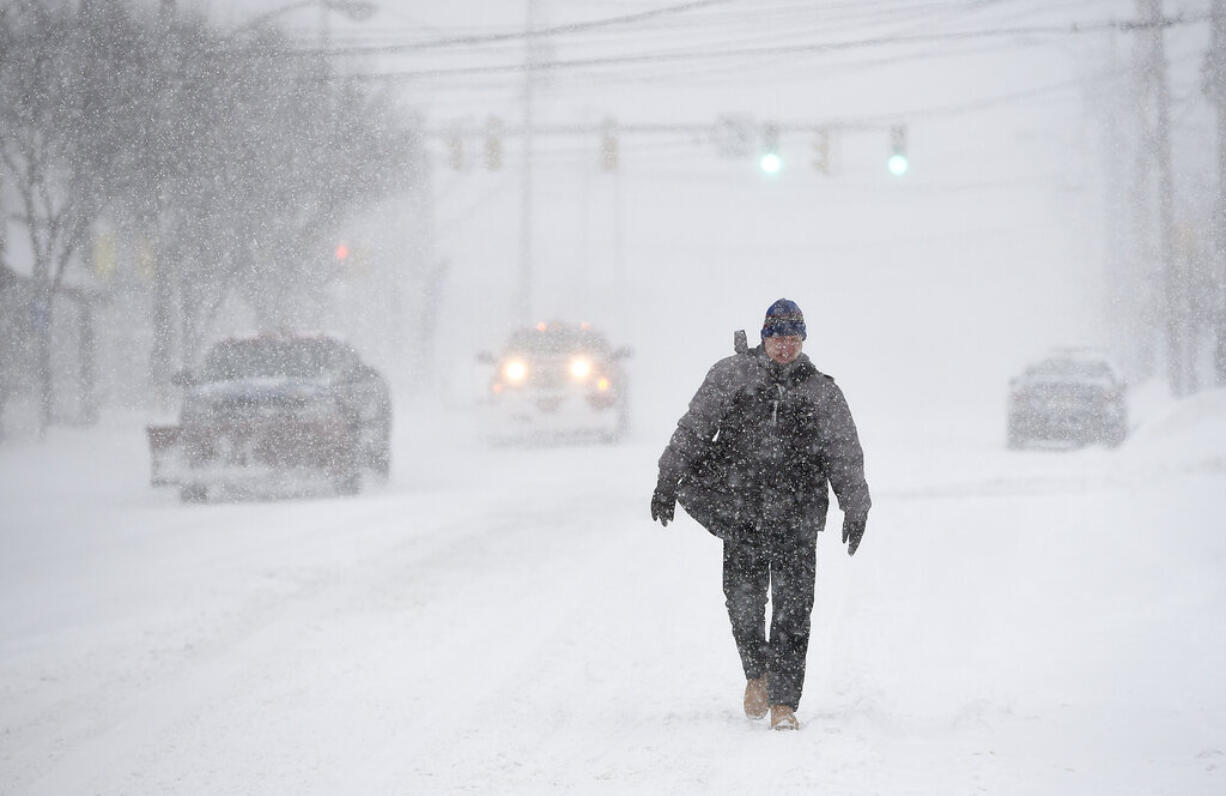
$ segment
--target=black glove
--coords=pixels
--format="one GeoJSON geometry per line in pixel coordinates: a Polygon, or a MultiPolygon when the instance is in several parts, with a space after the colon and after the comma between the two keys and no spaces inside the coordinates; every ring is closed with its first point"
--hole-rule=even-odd
{"type": "Polygon", "coordinates": [[[848,544],[848,556],[854,555],[865,533],[867,514],[845,514],[842,529],[842,536],[843,542],[848,544]]]}
{"type": "Polygon", "coordinates": [[[657,486],[653,494],[651,502],[651,516],[653,521],[659,521],[663,527],[667,527],[668,523],[672,521],[674,517],[676,498],[675,487],[670,488],[666,482],[661,481],[657,486]]]}

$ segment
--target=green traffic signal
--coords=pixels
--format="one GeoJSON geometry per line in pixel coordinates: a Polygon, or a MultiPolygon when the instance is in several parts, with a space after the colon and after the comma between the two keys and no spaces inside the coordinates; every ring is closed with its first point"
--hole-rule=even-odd
{"type": "Polygon", "coordinates": [[[762,131],[759,165],[762,172],[769,175],[775,175],[781,171],[783,163],[778,153],[779,149],[779,127],[774,124],[766,124],[762,131]]]}
{"type": "Polygon", "coordinates": [[[909,161],[906,153],[907,145],[907,133],[906,126],[901,124],[892,126],[890,133],[891,143],[891,155],[887,162],[888,169],[892,175],[899,177],[905,175],[909,168],[909,161]]]}

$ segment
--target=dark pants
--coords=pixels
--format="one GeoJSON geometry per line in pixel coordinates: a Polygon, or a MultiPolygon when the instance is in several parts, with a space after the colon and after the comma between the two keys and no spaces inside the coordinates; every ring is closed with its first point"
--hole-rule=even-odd
{"type": "Polygon", "coordinates": [[[803,686],[815,587],[815,541],[753,541],[747,542],[725,541],[723,555],[723,587],[734,638],[747,680],[768,675],[768,695],[770,704],[783,704],[797,710],[803,686]],[[766,634],[765,612],[769,590],[772,608],[769,641],[766,634]]]}

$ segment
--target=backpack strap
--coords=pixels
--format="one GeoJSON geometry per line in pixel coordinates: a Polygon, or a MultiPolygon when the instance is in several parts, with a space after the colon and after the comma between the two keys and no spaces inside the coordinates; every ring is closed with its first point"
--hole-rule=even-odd
{"type": "Polygon", "coordinates": [[[748,353],[748,349],[747,336],[745,330],[741,329],[734,332],[734,352],[737,354],[744,354],[748,353]]]}

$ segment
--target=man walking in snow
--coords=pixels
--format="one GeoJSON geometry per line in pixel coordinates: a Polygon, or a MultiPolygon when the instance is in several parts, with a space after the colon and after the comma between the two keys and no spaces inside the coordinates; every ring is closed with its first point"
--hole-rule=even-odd
{"type": "Polygon", "coordinates": [[[863,452],[843,392],[801,352],[807,329],[797,303],[781,298],[767,309],[759,346],[720,360],[709,371],[659,459],[659,477],[651,503],[651,518],[666,526],[673,518],[678,499],[690,515],[723,541],[723,587],[733,634],[747,681],[743,705],[747,716],[758,720],[770,712],[772,729],[798,729],[797,710],[803,685],[814,597],[816,540],[826,521],[829,482],[844,514],[843,540],[854,555],[863,536],[871,501],[864,475],[863,452]],[[769,593],[773,609],[767,637],[765,612],[769,593]]]}

